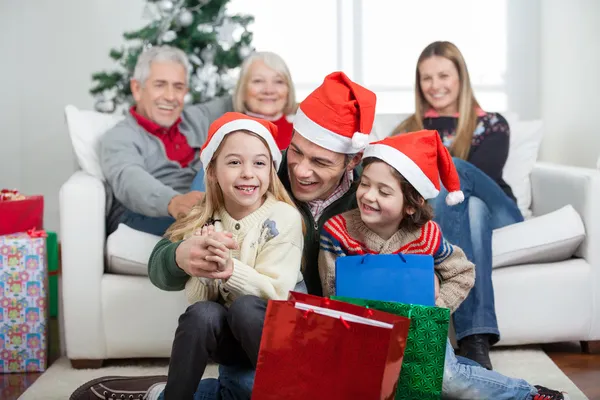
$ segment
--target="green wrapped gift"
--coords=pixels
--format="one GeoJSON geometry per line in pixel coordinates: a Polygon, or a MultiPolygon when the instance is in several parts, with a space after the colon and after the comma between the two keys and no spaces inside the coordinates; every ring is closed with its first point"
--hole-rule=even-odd
{"type": "Polygon", "coordinates": [[[59,267],[58,242],[57,234],[54,232],[47,231],[47,256],[49,291],[49,313],[50,317],[58,317],[58,289],[59,267]]]}
{"type": "Polygon", "coordinates": [[[381,301],[332,296],[332,299],[346,302],[410,318],[411,322],[395,399],[410,400],[440,399],[441,397],[446,347],[450,315],[450,309],[434,307],[381,301]]]}

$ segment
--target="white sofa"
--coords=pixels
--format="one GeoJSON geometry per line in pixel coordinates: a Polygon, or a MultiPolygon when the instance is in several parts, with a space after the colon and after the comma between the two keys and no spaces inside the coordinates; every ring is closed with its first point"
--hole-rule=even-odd
{"type": "MultiPolygon", "coordinates": [[[[122,226],[105,240],[105,187],[101,177],[82,158],[90,155],[78,149],[73,130],[83,128],[75,122],[78,115],[66,113],[79,162],[85,170],[76,171],[60,189],[60,211],[62,254],[62,294],[66,353],[74,367],[99,367],[104,359],[121,358],[168,357],[178,317],[187,307],[183,292],[164,292],[154,287],[146,275],[146,262],[153,245],[160,239],[122,226]]],[[[579,229],[582,220],[586,233],[585,240],[576,246],[575,256],[556,262],[510,264],[510,257],[500,260],[495,257],[494,281],[497,315],[502,337],[500,345],[509,345],[563,341],[600,341],[600,246],[592,244],[600,242],[600,171],[596,170],[537,163],[531,173],[532,212],[534,216],[548,215],[570,203],[575,218],[540,220],[532,225],[530,221],[494,236],[494,249],[510,255],[512,248],[532,237],[531,230],[536,228],[542,237],[550,231],[560,232],[579,229]],[[556,221],[565,223],[572,226],[556,226],[556,221]]],[[[556,257],[552,250],[542,246],[543,251],[536,254],[539,259],[556,257]]],[[[513,260],[529,260],[528,256],[515,251],[513,260]]]]}

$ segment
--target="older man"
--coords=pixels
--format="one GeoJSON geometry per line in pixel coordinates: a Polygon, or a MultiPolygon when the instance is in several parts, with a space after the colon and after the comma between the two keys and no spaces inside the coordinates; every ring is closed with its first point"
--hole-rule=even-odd
{"type": "Polygon", "coordinates": [[[227,97],[203,104],[185,106],[184,97],[188,93],[189,67],[187,57],[183,51],[169,46],[157,46],[143,52],[138,59],[130,85],[135,102],[124,119],[102,137],[100,145],[100,160],[103,172],[116,201],[109,209],[108,232],[114,231],[121,222],[135,229],[161,236],[178,215],[187,213],[202,197],[202,192],[189,190],[195,177],[201,170],[198,150],[205,141],[210,123],[227,111],[233,111],[231,98],[227,97]]]}
{"type": "MultiPolygon", "coordinates": [[[[317,266],[319,247],[319,232],[326,220],[335,215],[356,207],[355,186],[351,184],[358,179],[359,173],[356,168],[361,158],[361,152],[368,142],[368,134],[372,129],[375,113],[375,94],[353,82],[341,72],[335,72],[326,77],[323,83],[301,103],[294,121],[294,134],[278,175],[301,210],[307,229],[304,245],[305,280],[309,293],[320,295],[322,291],[317,266]]],[[[267,301],[254,296],[244,296],[236,301],[228,321],[207,314],[199,302],[190,306],[180,318],[174,341],[169,368],[172,375],[179,370],[195,370],[195,360],[208,356],[218,360],[220,355],[216,353],[215,341],[206,338],[236,340],[232,345],[244,352],[243,357],[249,361],[248,365],[229,365],[221,370],[220,381],[207,379],[201,381],[195,398],[212,399],[227,399],[248,398],[253,378],[251,370],[243,368],[256,366],[267,301]]],[[[217,266],[203,260],[203,252],[194,251],[194,237],[185,241],[172,243],[165,239],[158,243],[150,260],[149,271],[150,278],[155,285],[164,290],[182,290],[190,276],[211,277],[217,266]]],[[[166,381],[164,377],[122,378],[107,377],[89,382],[73,393],[72,400],[95,399],[94,394],[101,385],[107,399],[114,393],[117,397],[124,393],[149,399],[164,398],[186,398],[191,395],[170,387],[163,393],[166,381]]],[[[201,370],[196,379],[201,380],[201,370]]],[[[233,241],[227,243],[233,249],[233,241]]]]}

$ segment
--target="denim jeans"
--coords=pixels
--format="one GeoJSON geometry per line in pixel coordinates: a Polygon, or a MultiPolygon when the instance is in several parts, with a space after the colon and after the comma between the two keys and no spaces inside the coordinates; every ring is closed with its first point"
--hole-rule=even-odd
{"type": "Polygon", "coordinates": [[[447,192],[444,188],[433,202],[435,220],[439,225],[446,239],[463,250],[469,260],[475,264],[476,272],[475,284],[468,296],[453,315],[457,340],[476,334],[492,334],[491,345],[499,340],[499,332],[496,319],[492,278],[492,230],[523,221],[523,218],[515,202],[507,196],[493,180],[475,166],[463,160],[453,158],[460,180],[461,188],[465,196],[465,201],[459,205],[449,206],[444,202],[447,192]]]}
{"type": "Polygon", "coordinates": [[[196,191],[205,192],[204,170],[202,166],[201,165],[200,169],[194,179],[190,188],[190,191],[196,191]]]}
{"type": "MultiPolygon", "coordinates": [[[[124,224],[136,230],[152,234],[159,236],[163,236],[166,231],[175,220],[175,219],[169,216],[161,217],[151,217],[136,213],[129,210],[125,210],[121,217],[119,222],[124,224]]],[[[202,167],[195,177],[190,188],[191,191],[198,191],[205,192],[204,171],[202,167]]]]}
{"type": "Polygon", "coordinates": [[[502,400],[507,399],[523,400],[530,399],[537,393],[537,389],[524,380],[504,376],[497,372],[488,370],[480,366],[476,362],[460,357],[456,356],[449,340],[447,342],[442,389],[442,399],[467,399],[471,400],[486,399],[502,400]]]}

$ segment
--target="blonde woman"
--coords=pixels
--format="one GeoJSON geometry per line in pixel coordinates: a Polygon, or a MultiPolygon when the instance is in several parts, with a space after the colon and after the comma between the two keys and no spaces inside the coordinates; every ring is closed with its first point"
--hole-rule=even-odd
{"type": "Polygon", "coordinates": [[[450,242],[464,250],[469,260],[476,265],[476,281],[471,293],[454,314],[454,324],[460,349],[460,354],[477,362],[488,369],[493,369],[489,357],[489,347],[499,340],[499,332],[496,319],[492,281],[492,230],[523,220],[510,187],[501,177],[509,148],[509,127],[502,115],[483,111],[473,93],[466,64],[458,48],[450,42],[433,42],[424,49],[417,62],[415,92],[415,113],[396,128],[392,134],[396,134],[424,129],[437,130],[443,141],[450,151],[460,177],[461,188],[465,195],[465,201],[461,205],[450,207],[444,203],[444,192],[433,201],[436,220],[450,242]]]}
{"type": "Polygon", "coordinates": [[[249,56],[242,65],[239,79],[233,95],[233,105],[235,111],[259,118],[268,120],[276,125],[278,130],[277,144],[280,150],[286,149],[290,143],[293,131],[292,120],[297,108],[295,90],[289,69],[283,59],[277,54],[270,52],[256,52],[249,56]]]}

